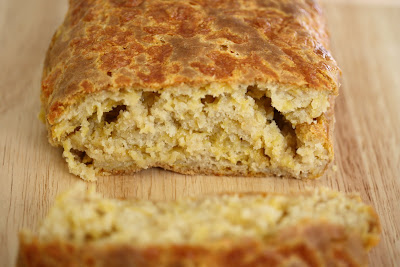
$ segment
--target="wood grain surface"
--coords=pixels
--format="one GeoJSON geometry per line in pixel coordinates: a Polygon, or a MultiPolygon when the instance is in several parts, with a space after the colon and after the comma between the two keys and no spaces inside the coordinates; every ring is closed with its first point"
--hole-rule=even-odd
{"type": "MultiPolygon", "coordinates": [[[[308,187],[325,186],[347,192],[359,192],[364,201],[374,206],[381,219],[382,227],[382,241],[370,254],[370,266],[400,266],[400,60],[400,1],[384,0],[351,1],[347,0],[325,0],[324,4],[332,39],[332,50],[343,71],[342,86],[336,107],[335,158],[336,172],[332,169],[321,179],[313,181],[301,181],[269,177],[263,178],[242,178],[191,176],[181,175],[157,169],[146,170],[131,176],[115,176],[98,178],[97,187],[102,194],[111,197],[136,197],[150,199],[168,199],[224,191],[298,191],[308,187]]],[[[54,30],[61,22],[67,7],[67,1],[41,0],[30,1],[18,0],[0,0],[0,266],[14,266],[18,242],[17,234],[20,228],[35,228],[48,210],[57,195],[81,180],[68,173],[67,166],[61,156],[61,150],[50,146],[47,141],[45,127],[38,121],[40,80],[44,55],[54,30]]]]}

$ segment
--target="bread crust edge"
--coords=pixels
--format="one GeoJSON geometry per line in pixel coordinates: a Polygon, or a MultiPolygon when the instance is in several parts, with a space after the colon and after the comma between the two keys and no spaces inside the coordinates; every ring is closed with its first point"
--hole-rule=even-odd
{"type": "Polygon", "coordinates": [[[342,226],[321,222],[310,222],[305,224],[283,229],[275,236],[263,242],[250,239],[246,239],[234,241],[226,240],[214,244],[204,245],[173,245],[167,246],[155,245],[142,248],[124,244],[119,244],[103,246],[87,245],[80,247],[64,241],[57,241],[46,244],[41,243],[35,238],[30,237],[25,234],[20,234],[20,245],[17,266],[111,266],[169,266],[173,265],[184,266],[252,266],[288,266],[297,263],[303,263],[314,266],[336,266],[341,263],[351,266],[367,266],[367,251],[369,246],[374,244],[363,244],[361,237],[353,233],[349,233],[342,226]]]}

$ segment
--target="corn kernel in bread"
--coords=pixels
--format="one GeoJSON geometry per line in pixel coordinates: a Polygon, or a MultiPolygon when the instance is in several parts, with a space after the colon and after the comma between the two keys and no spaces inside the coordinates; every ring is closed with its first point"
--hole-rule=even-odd
{"type": "Polygon", "coordinates": [[[325,189],[292,194],[268,194],[264,193],[228,194],[164,202],[153,202],[146,200],[127,200],[103,199],[93,191],[85,192],[83,188],[77,188],[60,196],[39,229],[38,235],[26,231],[21,233],[19,260],[21,266],[267,266],[289,266],[289,264],[309,264],[313,266],[334,266],[347,263],[353,266],[364,266],[366,262],[366,252],[378,242],[380,229],[378,220],[372,208],[362,203],[358,197],[345,195],[325,189]]]}
{"type": "Polygon", "coordinates": [[[48,51],[43,74],[42,89],[42,114],[48,128],[50,143],[62,147],[71,172],[87,180],[94,180],[96,174],[129,173],[152,167],[160,167],[183,173],[199,173],[221,175],[261,176],[269,174],[299,178],[313,178],[321,175],[333,158],[331,135],[333,120],[333,103],[338,91],[338,68],[328,49],[328,40],[321,10],[316,1],[284,0],[226,0],[222,1],[146,0],[127,1],[103,0],[84,1],[72,0],[65,20],[54,36],[48,51]]]}

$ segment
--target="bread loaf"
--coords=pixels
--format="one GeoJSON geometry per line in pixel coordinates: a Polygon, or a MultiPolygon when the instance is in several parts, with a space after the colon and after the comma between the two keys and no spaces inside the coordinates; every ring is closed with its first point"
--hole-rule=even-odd
{"type": "Polygon", "coordinates": [[[64,148],[64,156],[71,172],[87,180],[94,180],[97,174],[117,174],[130,173],[152,167],[160,167],[186,174],[198,174],[257,176],[273,175],[300,178],[313,178],[321,176],[333,157],[331,134],[333,127],[333,103],[338,91],[338,68],[329,51],[329,42],[321,9],[316,0],[305,1],[301,0],[193,0],[70,0],[69,10],[64,21],[55,34],[48,50],[44,68],[42,86],[42,116],[47,125],[50,143],[64,148]]]}

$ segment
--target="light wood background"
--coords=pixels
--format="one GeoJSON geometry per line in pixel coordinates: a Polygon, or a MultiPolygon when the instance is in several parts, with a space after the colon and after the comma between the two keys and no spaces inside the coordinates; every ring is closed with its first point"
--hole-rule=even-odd
{"type": "MultiPolygon", "coordinates": [[[[277,191],[300,190],[306,187],[325,186],[347,192],[359,192],[365,201],[373,205],[380,216],[382,225],[382,241],[370,254],[370,266],[400,266],[400,66],[400,0],[325,0],[324,4],[332,37],[333,52],[343,71],[341,94],[337,100],[335,142],[337,171],[330,170],[325,176],[316,181],[302,181],[273,178],[239,178],[192,176],[180,175],[158,169],[147,170],[132,176],[98,178],[97,189],[106,196],[117,197],[134,197],[156,199],[165,199],[224,191],[277,191]]],[[[20,0],[0,0],[0,266],[14,266],[17,249],[17,231],[24,227],[35,228],[48,210],[56,195],[81,180],[69,173],[60,151],[47,143],[45,127],[36,119],[39,109],[39,93],[42,63],[49,41],[56,27],[62,20],[67,7],[67,1],[41,0],[30,1],[20,0]]]]}

